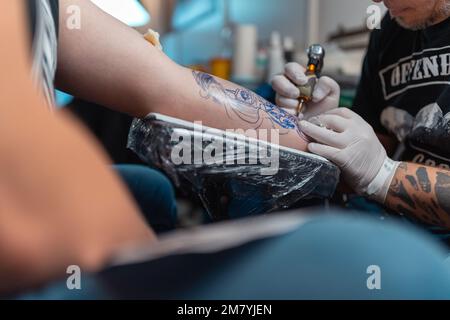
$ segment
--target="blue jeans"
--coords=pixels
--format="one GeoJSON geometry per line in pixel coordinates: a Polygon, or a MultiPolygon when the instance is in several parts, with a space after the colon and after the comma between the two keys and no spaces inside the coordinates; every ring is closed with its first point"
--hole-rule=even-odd
{"type": "Polygon", "coordinates": [[[142,263],[110,269],[85,281],[85,290],[70,293],[65,287],[65,283],[31,297],[46,298],[93,299],[104,298],[171,299],[222,299],[229,300],[254,299],[259,300],[276,299],[450,299],[450,266],[444,262],[449,253],[431,237],[418,229],[394,223],[381,222],[370,218],[339,213],[334,216],[320,216],[292,231],[282,235],[258,240],[219,252],[199,254],[180,254],[142,263]],[[368,284],[371,274],[367,273],[370,266],[379,266],[380,289],[369,290],[368,284]]]}
{"type": "Polygon", "coordinates": [[[174,189],[169,179],[158,171],[143,166],[135,165],[118,165],[113,167],[122,178],[131,193],[134,197],[141,210],[146,220],[157,233],[169,231],[175,228],[177,216],[176,211],[176,205],[174,189]]]}

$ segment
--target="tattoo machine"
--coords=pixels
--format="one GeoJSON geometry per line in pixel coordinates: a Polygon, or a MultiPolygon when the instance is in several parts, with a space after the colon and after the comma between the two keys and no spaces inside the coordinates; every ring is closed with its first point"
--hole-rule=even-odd
{"type": "Polygon", "coordinates": [[[309,47],[307,51],[308,55],[308,62],[307,69],[305,73],[309,81],[304,86],[298,86],[300,92],[299,103],[296,110],[296,116],[298,117],[307,103],[311,102],[313,98],[313,93],[324,64],[325,52],[324,48],[320,45],[315,44],[309,47]]]}

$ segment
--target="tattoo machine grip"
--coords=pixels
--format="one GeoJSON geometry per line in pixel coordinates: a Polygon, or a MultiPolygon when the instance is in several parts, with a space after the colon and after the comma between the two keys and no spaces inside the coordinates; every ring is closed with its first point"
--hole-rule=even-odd
{"type": "Polygon", "coordinates": [[[299,102],[296,112],[298,118],[303,109],[306,103],[312,102],[313,97],[313,93],[324,64],[325,52],[324,48],[320,45],[315,44],[309,47],[307,52],[308,54],[308,62],[307,69],[305,73],[308,79],[307,83],[302,86],[298,86],[300,91],[299,102]]]}

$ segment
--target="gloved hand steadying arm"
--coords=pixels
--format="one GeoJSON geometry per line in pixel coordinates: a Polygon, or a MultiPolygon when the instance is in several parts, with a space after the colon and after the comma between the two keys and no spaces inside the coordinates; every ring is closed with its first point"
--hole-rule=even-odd
{"type": "MultiPolygon", "coordinates": [[[[293,115],[299,103],[300,90],[295,85],[301,86],[306,84],[308,80],[305,74],[305,68],[297,63],[290,63],[285,66],[285,74],[276,76],[272,81],[272,85],[277,94],[276,99],[277,106],[284,108],[293,115]]],[[[313,101],[307,105],[303,112],[302,118],[307,119],[338,107],[340,96],[340,88],[337,82],[327,76],[319,78],[313,94],[313,101]]]]}
{"type": "Polygon", "coordinates": [[[331,161],[341,168],[343,176],[348,184],[358,193],[369,197],[384,204],[391,181],[399,164],[399,163],[389,159],[385,150],[379,141],[371,126],[358,115],[352,111],[346,108],[340,108],[325,113],[310,119],[309,121],[301,121],[300,126],[304,133],[316,141],[309,144],[308,148],[310,152],[321,156],[331,161]]]}

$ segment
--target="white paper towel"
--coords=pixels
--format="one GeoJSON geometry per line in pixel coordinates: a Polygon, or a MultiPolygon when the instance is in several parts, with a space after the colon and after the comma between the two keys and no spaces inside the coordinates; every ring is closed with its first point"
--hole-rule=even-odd
{"type": "Polygon", "coordinates": [[[257,27],[254,25],[236,25],[234,32],[234,38],[233,69],[232,76],[234,81],[253,81],[256,76],[256,58],[258,42],[258,36],[257,27]]]}

